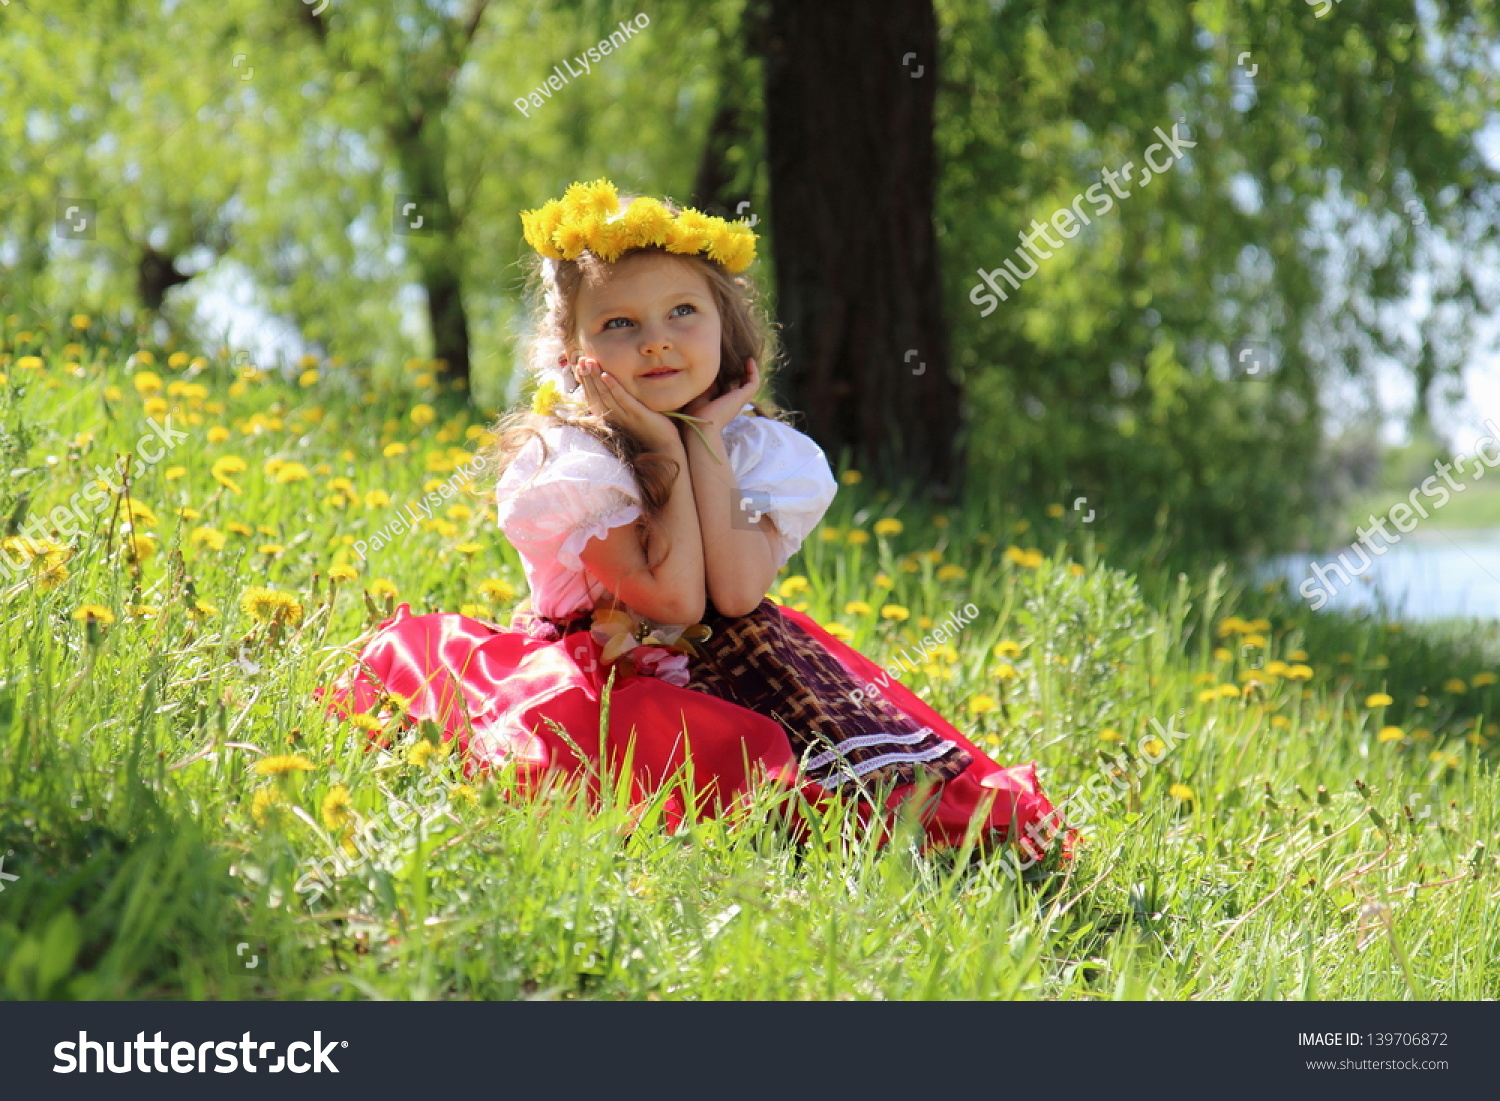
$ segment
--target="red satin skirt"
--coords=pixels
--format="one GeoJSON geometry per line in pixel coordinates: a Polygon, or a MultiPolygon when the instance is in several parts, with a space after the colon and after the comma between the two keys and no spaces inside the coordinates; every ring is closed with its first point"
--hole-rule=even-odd
{"type": "MultiPolygon", "coordinates": [[[[384,714],[395,699],[409,723],[431,720],[458,742],[467,778],[491,768],[511,768],[524,789],[559,771],[580,778],[594,800],[600,779],[628,775],[633,803],[646,800],[672,782],[662,813],[673,830],[688,816],[731,815],[763,784],[796,790],[809,805],[818,806],[867,786],[807,775],[807,762],[837,757],[838,753],[800,754],[779,715],[801,715],[793,699],[782,709],[775,694],[746,695],[744,668],[733,695],[757,701],[755,710],[731,699],[722,679],[675,684],[659,676],[630,672],[608,689],[607,724],[600,721],[608,671],[586,613],[565,622],[518,611],[509,630],[455,613],[413,615],[405,602],[367,638],[354,664],[330,686],[314,691],[338,717],[384,714]]],[[[913,805],[925,831],[924,848],[959,846],[973,823],[980,846],[1015,845],[1013,866],[1028,866],[1053,849],[1064,863],[1072,862],[1077,837],[1039,787],[1034,762],[1003,768],[907,688],[803,614],[767,600],[756,612],[784,639],[794,637],[802,658],[820,658],[802,679],[819,678],[819,697],[844,706],[843,698],[880,679],[884,728],[912,731],[895,742],[954,744],[934,765],[939,782],[918,770],[917,783],[898,783],[914,766],[879,787],[877,800],[856,797],[850,805],[861,821],[888,839],[896,811],[928,781],[921,805],[913,805]]],[[[875,737],[836,719],[829,725],[846,731],[846,760],[856,761],[875,737]]],[[[722,639],[732,638],[737,621],[710,610],[705,619],[722,639]]],[[[789,679],[763,672],[765,682],[785,686],[789,679]]],[[[806,838],[807,823],[792,824],[806,838]]]]}

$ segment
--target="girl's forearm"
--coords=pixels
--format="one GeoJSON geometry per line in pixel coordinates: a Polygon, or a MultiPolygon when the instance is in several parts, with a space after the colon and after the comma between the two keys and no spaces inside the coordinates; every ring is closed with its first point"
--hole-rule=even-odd
{"type": "Polygon", "coordinates": [[[659,516],[660,525],[669,543],[667,555],[650,572],[660,587],[664,614],[656,617],[660,622],[693,623],[702,619],[705,609],[705,568],[702,542],[688,455],[681,448],[673,450],[662,449],[655,452],[676,462],[679,470],[672,483],[669,497],[659,516]]]}
{"type": "Polygon", "coordinates": [[[717,611],[727,615],[743,615],[753,611],[767,593],[777,571],[768,538],[759,523],[751,524],[742,519],[749,514],[742,506],[742,496],[724,447],[721,431],[704,428],[707,443],[694,432],[685,433],[684,443],[688,456],[701,542],[708,596],[717,611]]]}

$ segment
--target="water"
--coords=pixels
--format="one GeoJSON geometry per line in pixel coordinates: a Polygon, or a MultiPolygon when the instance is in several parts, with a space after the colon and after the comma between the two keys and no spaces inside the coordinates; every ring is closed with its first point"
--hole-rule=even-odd
{"type": "MultiPolygon", "coordinates": [[[[1256,572],[1257,581],[1285,578],[1295,599],[1306,599],[1311,608],[1380,612],[1388,618],[1414,621],[1455,618],[1500,619],[1500,529],[1433,529],[1408,532],[1383,555],[1375,555],[1361,545],[1337,547],[1319,554],[1284,555],[1264,562],[1256,572]],[[1300,587],[1312,578],[1312,564],[1322,564],[1326,586],[1313,579],[1304,594],[1300,587]]],[[[1384,544],[1377,534],[1369,540],[1377,549],[1384,544]]]]}

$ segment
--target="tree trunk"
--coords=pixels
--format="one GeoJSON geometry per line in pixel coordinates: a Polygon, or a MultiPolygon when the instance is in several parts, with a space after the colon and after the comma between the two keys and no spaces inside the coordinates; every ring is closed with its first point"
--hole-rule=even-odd
{"type": "Polygon", "coordinates": [[[937,171],[933,133],[937,67],[937,21],[931,0],[887,0],[879,5],[852,0],[769,0],[764,36],[766,135],[778,311],[786,354],[784,400],[806,414],[806,428],[836,462],[841,454],[884,484],[913,478],[930,498],[952,499],[959,490],[960,389],[951,375],[939,261],[933,218],[937,171]]]}

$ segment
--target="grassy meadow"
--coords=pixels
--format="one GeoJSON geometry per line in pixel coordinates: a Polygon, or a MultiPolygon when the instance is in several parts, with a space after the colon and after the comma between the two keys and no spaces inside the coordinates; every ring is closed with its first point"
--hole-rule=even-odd
{"type": "Polygon", "coordinates": [[[1248,589],[1228,565],[1173,572],[1154,549],[1119,546],[1057,505],[1023,508],[998,488],[950,512],[874,492],[849,470],[830,514],[780,577],[776,593],[884,665],[970,601],[981,613],[902,678],[1005,765],[1037,760],[1044,790],[1060,806],[1101,775],[1074,868],[1038,868],[1018,882],[995,853],[920,854],[909,823],[881,849],[832,810],[804,851],[770,827],[764,805],[738,826],[709,821],[669,834],[653,808],[633,830],[622,800],[589,813],[562,786],[524,799],[505,776],[471,778],[423,732],[335,723],[310,695],[350,663],[352,642],[400,601],[503,623],[525,592],[518,557],[498,534],[485,476],[464,477],[486,429],[428,362],[380,377],[341,364],[307,362],[283,376],[200,351],[142,347],[82,316],[45,327],[13,316],[0,325],[0,506],[8,519],[0,634],[0,996],[10,999],[1479,999],[1500,993],[1500,789],[1494,769],[1500,641],[1493,631],[1416,629],[1312,613],[1281,589],[1248,589]],[[445,506],[362,561],[354,548],[444,483],[455,487],[445,506]],[[315,869],[333,866],[324,890],[311,890],[315,869]]]}

